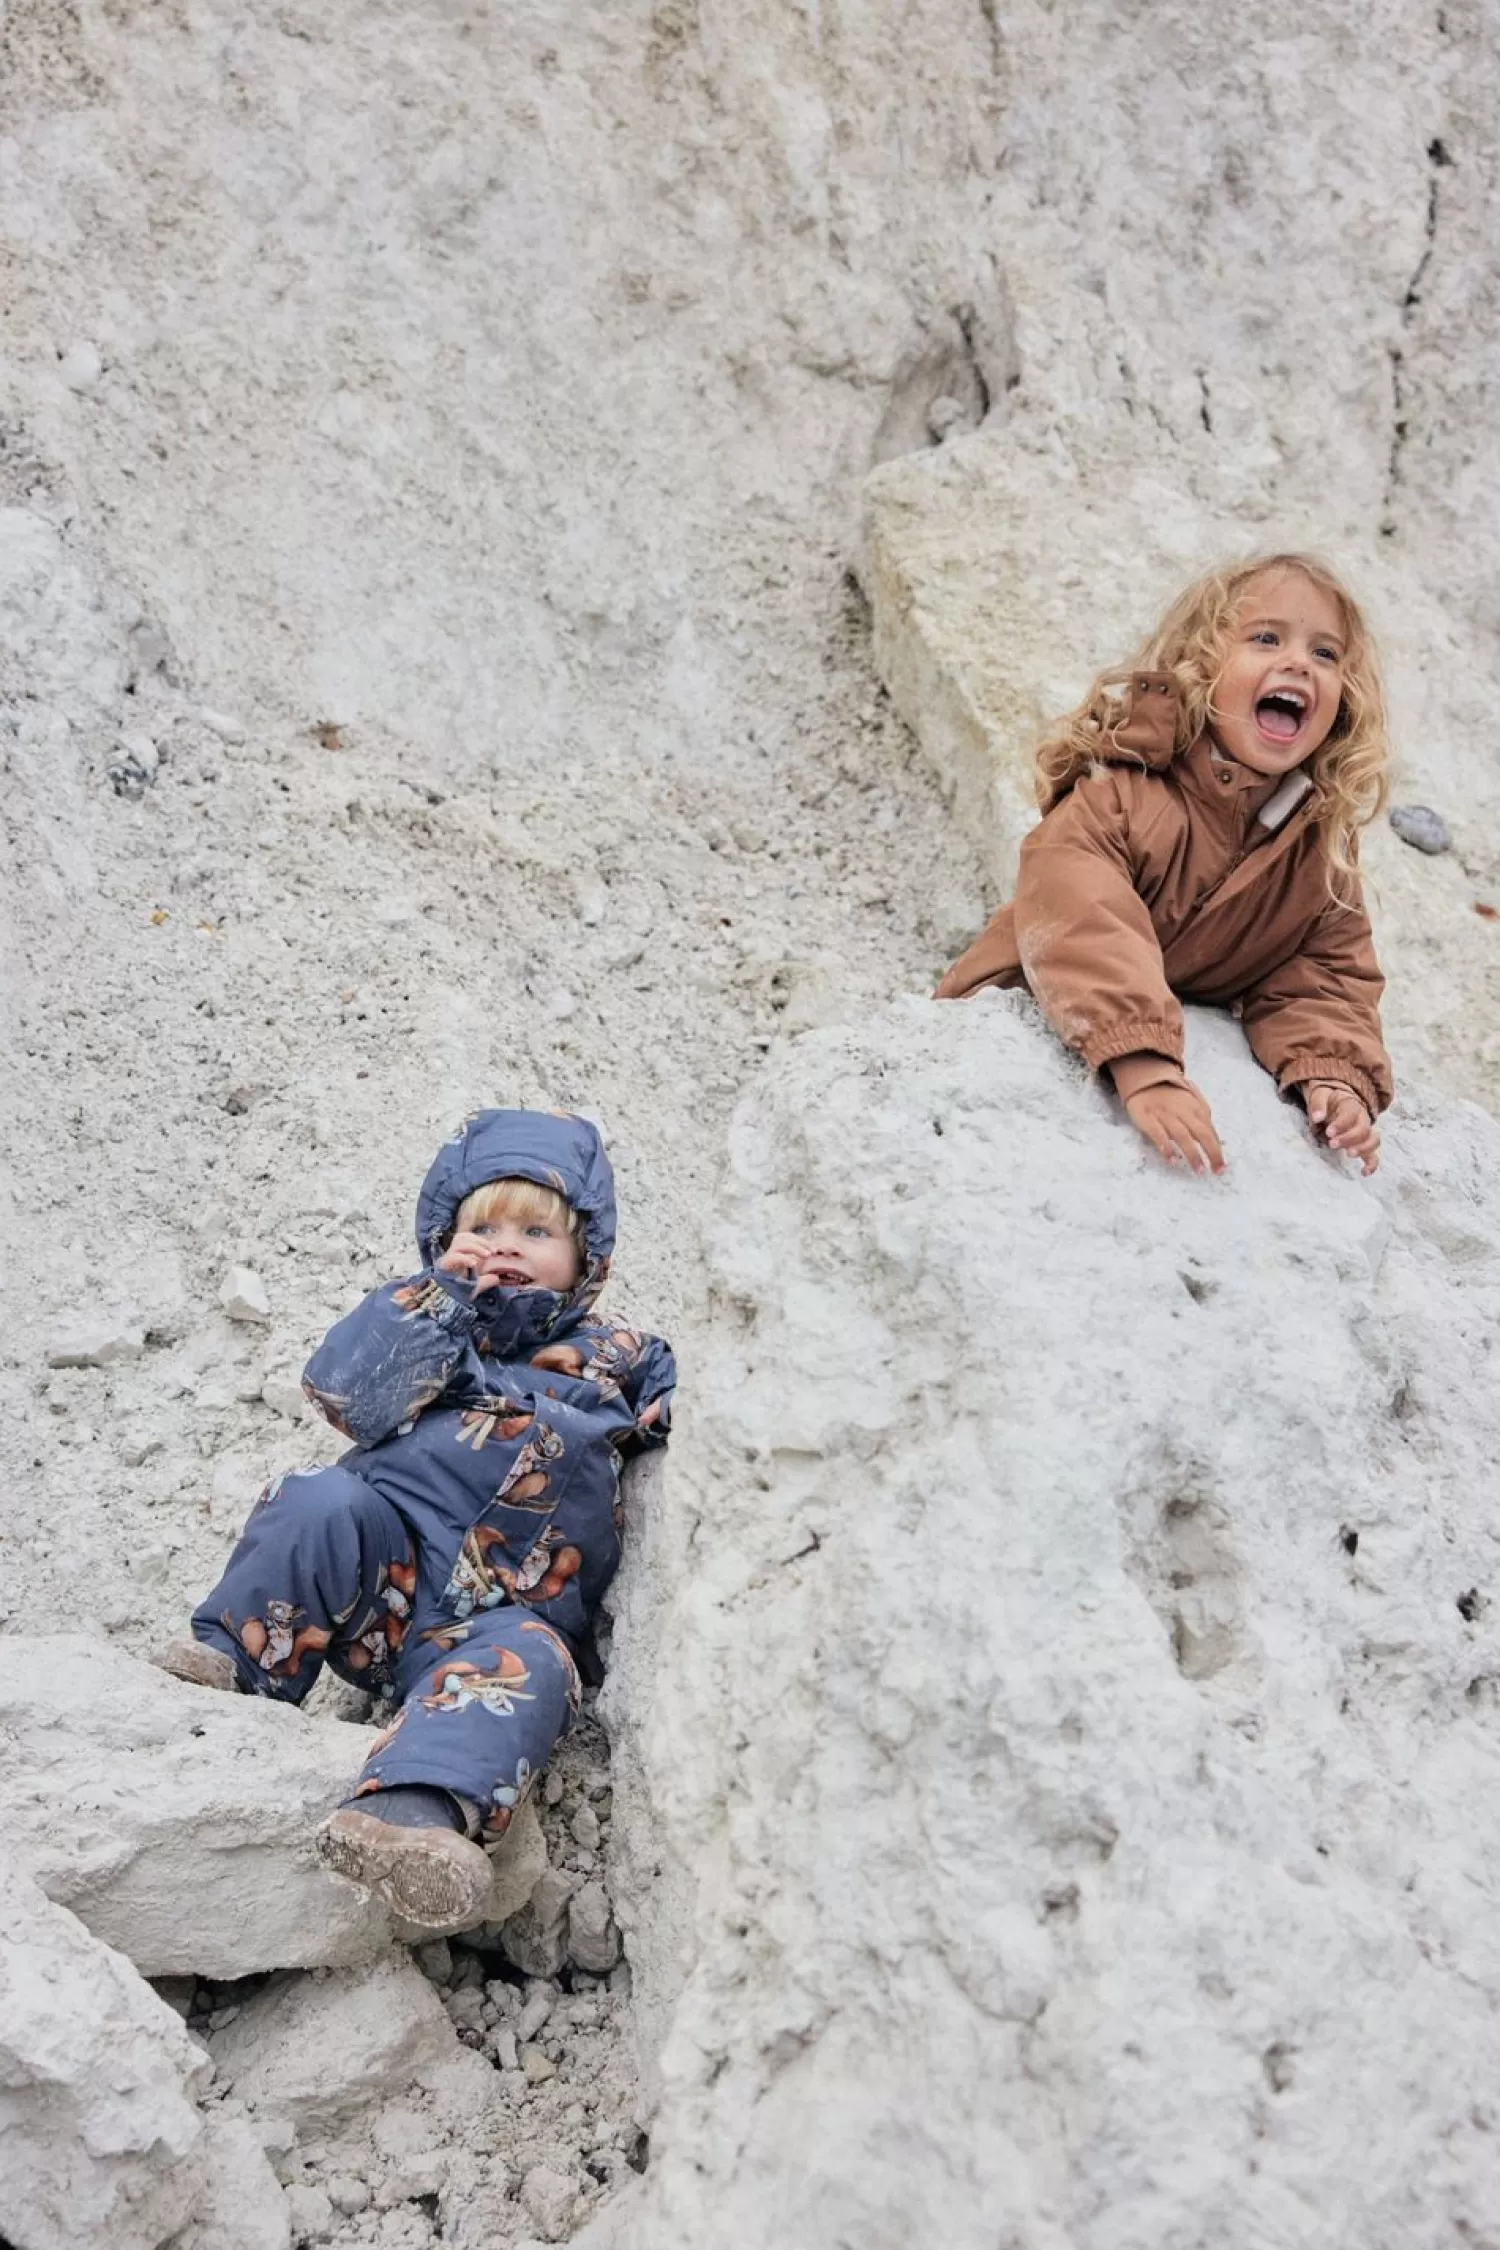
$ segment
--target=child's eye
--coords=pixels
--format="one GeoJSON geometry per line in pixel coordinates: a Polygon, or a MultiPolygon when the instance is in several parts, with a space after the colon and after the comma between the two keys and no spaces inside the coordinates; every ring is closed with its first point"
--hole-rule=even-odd
{"type": "Polygon", "coordinates": [[[1333,648],[1324,646],[1316,649],[1314,653],[1322,659],[1332,663],[1338,663],[1340,659],[1340,652],[1333,648]]]}
{"type": "Polygon", "coordinates": [[[1252,631],[1251,639],[1268,645],[1275,645],[1278,639],[1277,634],[1271,628],[1260,628],[1252,631]]]}
{"type": "Polygon", "coordinates": [[[544,1223],[534,1223],[528,1227],[527,1231],[530,1235],[543,1238],[549,1238],[551,1231],[544,1223]]]}

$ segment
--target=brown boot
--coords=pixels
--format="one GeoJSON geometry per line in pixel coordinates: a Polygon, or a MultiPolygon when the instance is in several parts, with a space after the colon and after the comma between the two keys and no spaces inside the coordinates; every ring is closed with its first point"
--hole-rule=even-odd
{"type": "Polygon", "coordinates": [[[149,1661],[173,1677],[201,1686],[221,1691],[236,1692],[240,1690],[239,1676],[233,1660],[227,1653],[195,1640],[180,1640],[170,1643],[166,1649],[150,1657],[149,1661]]]}
{"type": "Polygon", "coordinates": [[[335,1812],[318,1830],[316,1841],[319,1856],[331,1870],[377,1896],[404,1920],[439,1934],[453,1933],[484,1920],[491,1884],[491,1867],[483,1848],[449,1827],[402,1827],[346,1805],[335,1812]]]}

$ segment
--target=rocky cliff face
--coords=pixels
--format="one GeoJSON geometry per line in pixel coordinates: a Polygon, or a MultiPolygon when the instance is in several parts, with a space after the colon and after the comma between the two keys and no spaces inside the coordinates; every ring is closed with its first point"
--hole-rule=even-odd
{"type": "Polygon", "coordinates": [[[802,1042],[769,1070],[740,1113],[710,1269],[717,1319],[680,1482],[657,1659],[636,1710],[651,1791],[634,1809],[659,1860],[693,1870],[691,1968],[664,2050],[665,2097],[634,2243],[772,2245],[851,2241],[1124,2250],[1170,2242],[1404,2245],[1490,2239],[1499,2178],[1494,2115],[1473,2097],[1494,2064],[1495,1685],[1492,1365],[1500,1263],[1494,1122],[1412,1098],[1376,1190],[1339,1175],[1220,1019],[1192,1022],[1192,1069],[1224,1121],[1232,1168],[1218,1184],[1167,1174],[1017,999],[942,1009],[917,1001],[802,1042]]]}
{"type": "MultiPolygon", "coordinates": [[[[303,1884],[291,1799],[341,1763],[348,1716],[325,1713],[269,1824],[253,1928],[224,1852],[227,1931],[181,1929],[169,1995],[220,2057],[200,2133],[201,2061],[57,1905],[28,1925],[85,2006],[56,2085],[140,2010],[162,2119],[83,2187],[86,2104],[47,2155],[46,2190],[80,2242],[185,2226],[180,2250],[244,2239],[390,2245],[556,2239],[636,2191],[661,2242],[862,2226],[1002,2224],[1036,2244],[1152,2241],[1240,2210],[1276,2240],[1484,2240],[1485,2140],[1429,2027],[1441,2002],[1459,2055],[1488,1984],[1473,1881],[1486,1717],[1482,1338],[1491,1231],[1484,1121],[1422,1107],[1427,1085],[1493,1095],[1493,643],[1492,12],[1118,11],[936,0],[427,9],[0,4],[0,1136],[0,1426],[9,1791],[45,1884],[152,1969],[172,1918],[117,1912],[197,1848],[187,1828],[128,1817],[118,1770],[84,1824],[85,1740],[42,1765],[49,1636],[105,1638],[113,1768],[125,1768],[133,1667],[210,1578],[263,1477],[318,1452],[294,1373],[326,1321],[408,1257],[407,1203],[435,1139],[479,1099],[588,1106],[613,1134],[625,1208],[621,1309],[676,1330],[689,1376],[683,1461],[640,1493],[612,1669],[615,1768],[593,1723],[561,1763],[541,1820],[554,1865],[520,1923],[422,1958],[452,2030],[445,2055],[416,1969],[343,1967],[387,1936],[356,1917],[283,1983],[226,1985],[303,1884]],[[1390,643],[1406,795],[1446,813],[1453,855],[1376,854],[1408,1106],[1383,1203],[1337,1178],[1217,1048],[1240,1170],[1216,1200],[1150,1177],[1024,1015],[903,1008],[977,925],[1020,831],[1025,738],[1209,553],[1293,534],[1346,561],[1390,643]],[[1074,1334],[1115,1296],[1133,1349],[1088,1390],[1074,1334]],[[1348,2068],[1383,2126],[1360,2176],[1333,2149],[1348,2068]],[[276,2070],[324,2054],[324,2122],[277,2105],[276,2070]],[[371,1975],[390,2004],[378,2065],[342,2076],[371,1975]],[[1258,1420],[1251,1328],[1286,1299],[1290,1325],[1258,1420]],[[1003,1213],[1061,1281],[980,1257],[1003,1213]],[[904,1225],[920,1209],[939,1230],[941,1287],[904,1225]],[[1174,1334],[1204,1380],[1166,1390],[1174,1334]],[[606,1875],[636,1973],[614,1966],[606,1875]]],[[[36,2250],[10,2150],[35,2142],[32,2053],[0,2118],[0,2233],[36,2250]]],[[[212,1827],[203,1745],[152,1703],[141,1734],[212,1827]]],[[[259,1734],[231,1760],[224,1834],[249,1835],[259,1734]]]]}

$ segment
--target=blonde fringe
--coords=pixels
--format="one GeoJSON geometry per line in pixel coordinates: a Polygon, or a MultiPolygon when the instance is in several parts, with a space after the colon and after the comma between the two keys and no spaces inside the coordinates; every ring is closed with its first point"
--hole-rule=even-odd
{"type": "Polygon", "coordinates": [[[476,1188],[462,1202],[455,1218],[453,1232],[466,1231],[504,1217],[519,1225],[535,1223],[550,1224],[569,1234],[581,1249],[585,1239],[585,1220],[560,1193],[543,1184],[519,1177],[506,1177],[476,1188]]]}
{"type": "Polygon", "coordinates": [[[1360,609],[1331,568],[1314,556],[1280,552],[1222,567],[1202,577],[1178,597],[1127,667],[1098,674],[1080,705],[1060,721],[1038,748],[1035,761],[1036,795],[1045,814],[1082,775],[1096,768],[1109,744],[1123,755],[1113,736],[1124,709],[1117,692],[1137,671],[1169,672],[1178,687],[1179,715],[1174,756],[1192,745],[1212,717],[1211,692],[1221,670],[1241,600],[1251,580],[1274,570],[1293,571],[1334,599],[1342,614],[1347,641],[1340,706],[1332,730],[1310,763],[1311,776],[1327,798],[1321,821],[1335,896],[1339,877],[1356,880],[1358,832],[1378,816],[1388,800],[1390,748],[1383,687],[1373,643],[1360,609]]]}

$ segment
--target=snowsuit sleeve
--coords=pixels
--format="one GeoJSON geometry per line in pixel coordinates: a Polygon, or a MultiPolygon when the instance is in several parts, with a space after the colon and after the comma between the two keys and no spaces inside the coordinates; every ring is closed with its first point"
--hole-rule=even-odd
{"type": "Polygon", "coordinates": [[[1370,924],[1358,897],[1348,905],[1329,899],[1298,952],[1243,995],[1242,1022],[1254,1054],[1287,1093],[1315,1079],[1337,1080],[1351,1086],[1374,1116],[1389,1106],[1394,1092],[1392,1068],[1382,1040],[1379,1005],[1385,981],[1377,963],[1370,924]]]}
{"type": "Polygon", "coordinates": [[[624,1384],[626,1398],[637,1420],[626,1448],[628,1454],[666,1444],[670,1432],[672,1403],[676,1380],[675,1359],[669,1345],[660,1337],[646,1336],[639,1360],[624,1384]],[[656,1410],[649,1424],[641,1427],[641,1419],[653,1406],[656,1410]]]}
{"type": "Polygon", "coordinates": [[[1146,905],[1136,887],[1140,867],[1118,778],[1107,768],[1084,777],[1023,841],[1015,907],[1016,942],[1027,983],[1061,1038],[1096,1069],[1122,1056],[1150,1052],[1181,1065],[1184,1051],[1183,1013],[1167,982],[1160,945],[1146,905]]]}
{"type": "Polygon", "coordinates": [[[374,1445],[440,1397],[467,1351],[476,1321],[469,1283],[454,1275],[427,1272],[377,1289],[331,1328],[303,1370],[303,1390],[333,1426],[362,1446],[374,1445]]]}

